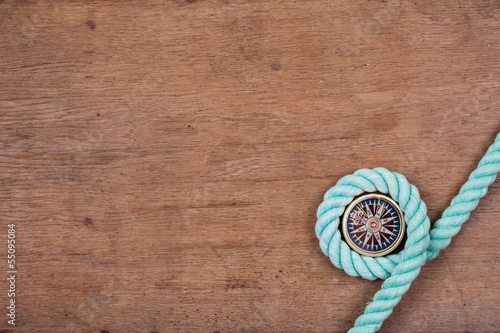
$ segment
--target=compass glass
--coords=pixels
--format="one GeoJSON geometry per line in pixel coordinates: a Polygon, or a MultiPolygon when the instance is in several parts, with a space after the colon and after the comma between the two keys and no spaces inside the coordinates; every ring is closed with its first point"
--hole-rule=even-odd
{"type": "Polygon", "coordinates": [[[343,218],[343,234],[348,244],[352,249],[361,254],[372,257],[385,255],[393,251],[400,243],[403,237],[405,229],[404,217],[397,203],[387,196],[378,194],[368,194],[355,199],[348,207],[343,218]]]}

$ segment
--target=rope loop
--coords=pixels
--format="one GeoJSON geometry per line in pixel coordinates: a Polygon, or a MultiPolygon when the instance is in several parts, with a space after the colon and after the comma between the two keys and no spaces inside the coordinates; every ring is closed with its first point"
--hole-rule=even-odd
{"type": "Polygon", "coordinates": [[[342,269],[351,276],[360,276],[369,280],[386,279],[390,276],[410,248],[414,256],[420,255],[426,261],[426,252],[430,239],[429,233],[430,225],[425,203],[421,199],[417,188],[408,182],[404,175],[382,168],[371,169],[362,169],[340,179],[336,185],[326,192],[323,203],[319,206],[317,214],[316,234],[320,241],[320,246],[324,254],[328,256],[335,266],[342,269]],[[399,204],[405,216],[408,237],[404,249],[401,253],[380,257],[369,257],[353,251],[341,237],[339,229],[340,217],[349,203],[357,196],[365,192],[376,192],[376,191],[388,194],[399,204]],[[416,253],[415,248],[417,244],[422,253],[416,253]]]}

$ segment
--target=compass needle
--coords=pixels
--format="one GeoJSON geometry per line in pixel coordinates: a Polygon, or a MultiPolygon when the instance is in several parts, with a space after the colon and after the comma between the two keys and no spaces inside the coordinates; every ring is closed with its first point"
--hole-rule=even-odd
{"type": "Polygon", "coordinates": [[[367,213],[365,211],[359,203],[358,204],[359,208],[362,210],[366,217],[367,216],[368,217],[367,213]]]}

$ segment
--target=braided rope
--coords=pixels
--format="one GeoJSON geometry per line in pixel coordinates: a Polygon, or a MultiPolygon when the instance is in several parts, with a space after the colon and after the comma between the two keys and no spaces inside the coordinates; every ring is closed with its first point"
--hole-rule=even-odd
{"type": "Polygon", "coordinates": [[[421,200],[417,188],[409,183],[403,175],[380,168],[359,170],[340,179],[334,187],[327,191],[317,211],[317,221],[315,230],[323,253],[328,256],[334,265],[352,276],[360,276],[366,279],[373,280],[378,278],[385,279],[381,289],[374,296],[373,301],[366,306],[364,314],[357,318],[355,325],[349,332],[354,333],[365,333],[378,331],[385,320],[392,312],[419,273],[421,268],[427,261],[436,257],[440,251],[449,245],[451,238],[459,232],[462,225],[469,217],[471,212],[477,207],[479,201],[487,192],[488,187],[493,183],[500,169],[500,132],[488,150],[450,205],[443,213],[441,218],[435,222],[431,231],[425,203],[421,200]],[[351,249],[341,238],[339,227],[340,217],[349,203],[357,196],[364,192],[374,192],[376,191],[389,194],[400,206],[404,213],[407,226],[407,240],[401,253],[381,257],[370,257],[359,254],[351,249]]]}

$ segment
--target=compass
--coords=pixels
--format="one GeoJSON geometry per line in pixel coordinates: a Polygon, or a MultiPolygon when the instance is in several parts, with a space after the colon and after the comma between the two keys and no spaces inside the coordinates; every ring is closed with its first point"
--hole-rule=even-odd
{"type": "Polygon", "coordinates": [[[342,222],[343,235],[349,245],[352,249],[360,254],[372,257],[382,256],[388,254],[397,248],[403,238],[405,229],[405,225],[403,213],[396,202],[387,196],[379,194],[371,193],[359,197],[352,202],[347,208],[344,214],[342,222]]]}

